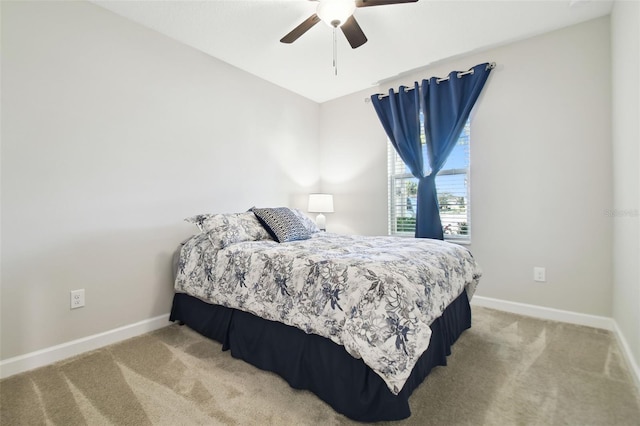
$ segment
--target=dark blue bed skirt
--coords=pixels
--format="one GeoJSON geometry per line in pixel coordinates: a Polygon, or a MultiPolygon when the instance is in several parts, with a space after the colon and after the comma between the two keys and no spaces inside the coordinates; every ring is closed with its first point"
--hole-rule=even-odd
{"type": "Polygon", "coordinates": [[[471,312],[467,295],[464,291],[431,326],[432,332],[430,345],[420,358],[399,395],[392,394],[383,380],[359,359],[355,359],[346,352],[343,347],[317,335],[307,334],[296,328],[260,318],[245,312],[207,303],[183,293],[175,293],[170,321],[180,321],[201,334],[222,343],[222,350],[230,350],[233,357],[241,359],[261,369],[274,372],[284,378],[293,388],[310,390],[340,413],[356,421],[369,422],[404,419],[411,415],[408,398],[435,366],[446,365],[446,358],[451,352],[451,347],[463,331],[471,326],[471,312]]]}

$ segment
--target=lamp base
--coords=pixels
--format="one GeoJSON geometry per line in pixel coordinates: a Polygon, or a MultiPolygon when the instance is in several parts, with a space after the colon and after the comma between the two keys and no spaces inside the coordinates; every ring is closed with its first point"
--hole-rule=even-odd
{"type": "Polygon", "coordinates": [[[316,224],[321,231],[326,231],[326,218],[324,214],[321,213],[317,215],[316,220],[316,224]]]}

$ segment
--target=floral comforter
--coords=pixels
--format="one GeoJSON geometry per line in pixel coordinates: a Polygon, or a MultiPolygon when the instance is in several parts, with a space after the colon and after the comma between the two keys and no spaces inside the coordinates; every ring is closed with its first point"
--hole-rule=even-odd
{"type": "Polygon", "coordinates": [[[428,346],[431,334],[430,325],[454,299],[466,290],[470,299],[482,274],[469,251],[461,246],[437,240],[390,237],[349,236],[321,232],[306,240],[283,243],[267,240],[236,243],[222,249],[214,249],[205,233],[195,236],[186,242],[181,252],[174,289],[211,303],[246,311],[269,320],[278,321],[310,333],[321,335],[343,346],[353,357],[360,358],[383,379],[394,394],[399,393],[418,359],[428,346]]]}

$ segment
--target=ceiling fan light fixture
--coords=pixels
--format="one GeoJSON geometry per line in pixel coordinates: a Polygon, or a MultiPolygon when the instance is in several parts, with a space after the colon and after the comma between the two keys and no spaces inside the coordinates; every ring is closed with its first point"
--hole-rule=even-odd
{"type": "Polygon", "coordinates": [[[326,24],[334,28],[343,25],[350,16],[352,16],[356,8],[355,1],[353,0],[320,0],[316,13],[319,18],[326,24]]]}

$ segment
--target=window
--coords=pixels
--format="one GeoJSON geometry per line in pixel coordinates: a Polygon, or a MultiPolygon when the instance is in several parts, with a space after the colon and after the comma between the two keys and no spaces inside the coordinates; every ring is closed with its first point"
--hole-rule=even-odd
{"type": "MultiPolygon", "coordinates": [[[[444,236],[445,240],[470,241],[469,198],[469,187],[468,183],[470,156],[469,144],[470,140],[470,124],[468,120],[459,139],[443,168],[436,177],[436,185],[444,236]]],[[[388,155],[389,197],[389,231],[391,235],[402,235],[413,236],[415,232],[415,223],[418,180],[411,173],[389,142],[388,155]]],[[[424,134],[421,134],[423,154],[426,161],[426,146],[424,134]]]]}

